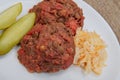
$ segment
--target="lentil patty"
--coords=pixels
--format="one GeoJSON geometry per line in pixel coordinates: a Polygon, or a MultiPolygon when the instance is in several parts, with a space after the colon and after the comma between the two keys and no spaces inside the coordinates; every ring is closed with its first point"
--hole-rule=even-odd
{"type": "Polygon", "coordinates": [[[21,63],[29,70],[27,71],[34,72],[56,72],[60,70],[63,70],[69,67],[73,62],[74,57],[75,53],[75,49],[74,42],[72,35],[72,31],[68,28],[66,27],[61,23],[52,23],[50,24],[43,25],[39,24],[36,24],[30,32],[26,35],[24,37],[21,41],[21,48],[18,52],[18,58],[21,63]]]}
{"type": "Polygon", "coordinates": [[[83,27],[83,23],[84,19],[83,12],[81,8],[79,8],[75,2],[72,1],[74,0],[43,0],[43,1],[34,6],[31,10],[30,8],[30,12],[35,12],[37,16],[36,21],[35,23],[46,24],[55,22],[59,22],[63,23],[66,27],[68,27],[72,30],[72,34],[75,35],[76,31],[77,28],[80,27],[82,28],[83,27]]]}

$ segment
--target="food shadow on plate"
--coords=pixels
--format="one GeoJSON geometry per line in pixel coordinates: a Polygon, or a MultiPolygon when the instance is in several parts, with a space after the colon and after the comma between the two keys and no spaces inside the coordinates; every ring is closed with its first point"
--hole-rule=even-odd
{"type": "Polygon", "coordinates": [[[85,78],[85,76],[82,71],[82,68],[81,70],[78,66],[78,69],[75,65],[71,65],[68,69],[64,70],[60,70],[59,72],[51,73],[32,73],[34,77],[40,78],[42,79],[49,79],[50,80],[59,78],[57,77],[61,78],[57,80],[64,79],[66,75],[67,77],[68,75],[67,79],[72,80],[73,79],[77,79],[77,77],[79,77],[83,79],[85,78]],[[73,74],[77,74],[78,75],[73,75],[73,74]],[[47,75],[47,78],[46,77],[47,75]]]}
{"type": "Polygon", "coordinates": [[[19,45],[18,45],[16,46],[15,46],[12,50],[7,53],[9,54],[2,55],[0,56],[0,60],[8,58],[7,57],[10,57],[10,54],[12,57],[12,54],[15,54],[17,58],[17,50],[19,49],[19,45]],[[5,57],[6,57],[6,58],[5,58],[5,57]]]}

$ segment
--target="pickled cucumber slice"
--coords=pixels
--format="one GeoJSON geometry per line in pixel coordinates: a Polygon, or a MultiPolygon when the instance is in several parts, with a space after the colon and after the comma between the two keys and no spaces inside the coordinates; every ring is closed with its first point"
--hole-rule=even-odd
{"type": "Polygon", "coordinates": [[[0,55],[3,55],[9,52],[15,45],[19,43],[19,42],[22,38],[33,26],[35,21],[35,17],[36,17],[35,13],[28,13],[28,14],[24,16],[20,19],[14,24],[9,28],[5,30],[2,34],[0,38],[0,55]]]}
{"type": "Polygon", "coordinates": [[[0,23],[0,30],[3,29],[10,27],[10,25],[12,25],[15,21],[16,23],[16,17],[21,13],[22,9],[22,3],[18,3],[14,5],[7,9],[1,13],[0,14],[0,20],[1,18],[0,23]]]}

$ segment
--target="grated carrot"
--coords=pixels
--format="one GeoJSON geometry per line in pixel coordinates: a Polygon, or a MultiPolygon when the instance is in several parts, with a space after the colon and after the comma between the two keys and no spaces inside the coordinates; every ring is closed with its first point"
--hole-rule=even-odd
{"type": "Polygon", "coordinates": [[[105,51],[106,46],[104,42],[99,35],[95,32],[80,31],[82,30],[80,29],[78,29],[75,37],[74,38],[75,43],[76,47],[76,53],[75,58],[73,64],[77,65],[83,68],[87,73],[92,72],[93,72],[99,75],[100,73],[101,75],[102,69],[105,65],[106,57],[107,59],[107,54],[106,49],[105,51]]]}

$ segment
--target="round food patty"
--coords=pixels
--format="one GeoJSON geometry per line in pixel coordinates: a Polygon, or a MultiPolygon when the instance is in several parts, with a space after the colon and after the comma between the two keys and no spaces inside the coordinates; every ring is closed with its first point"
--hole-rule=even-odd
{"type": "Polygon", "coordinates": [[[30,12],[35,12],[36,14],[37,15],[35,24],[38,23],[42,24],[46,24],[55,22],[59,22],[63,23],[66,27],[69,27],[72,31],[72,35],[75,35],[76,31],[77,28],[80,27],[81,27],[82,29],[83,25],[84,18],[82,9],[77,6],[75,2],[72,1],[74,0],[43,0],[43,1],[34,6],[31,10],[30,8],[30,12]]]}
{"type": "Polygon", "coordinates": [[[51,23],[46,25],[36,24],[30,32],[26,35],[24,37],[21,41],[21,48],[18,52],[18,58],[21,63],[26,67],[28,71],[33,72],[55,72],[61,70],[63,70],[69,67],[73,62],[74,57],[75,53],[75,48],[71,30],[63,25],[62,23],[51,23]]]}

